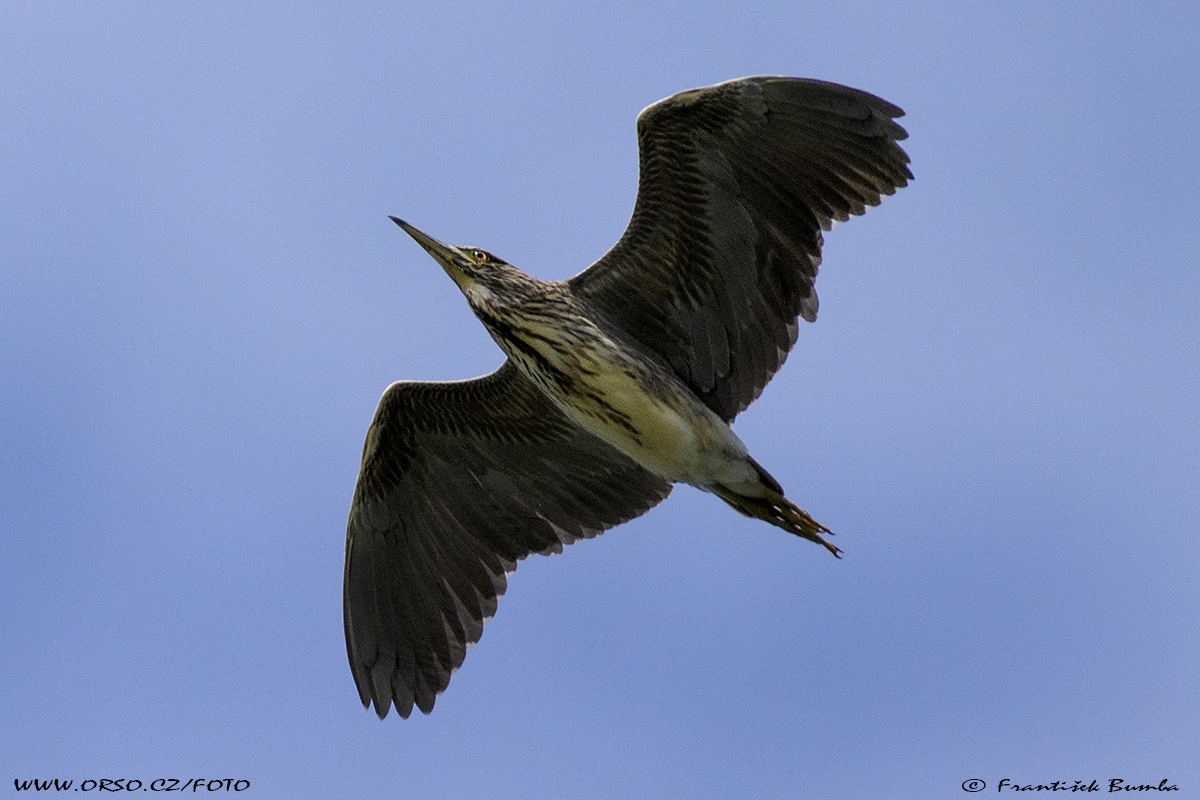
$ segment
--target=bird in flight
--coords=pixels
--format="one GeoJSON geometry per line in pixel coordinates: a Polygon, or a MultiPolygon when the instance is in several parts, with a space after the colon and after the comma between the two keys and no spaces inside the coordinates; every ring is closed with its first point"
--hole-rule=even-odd
{"type": "Polygon", "coordinates": [[[507,358],[492,374],[454,382],[399,381],[385,389],[369,427],[348,519],[344,581],[344,622],[349,661],[361,701],[383,718],[392,705],[403,718],[415,707],[427,714],[491,616],[517,562],[532,553],[548,554],[646,512],[682,481],[714,494],[738,511],[841,553],[822,536],[830,531],[785,497],[782,487],[749,453],[730,425],[780,368],[797,336],[798,318],[814,322],[818,304],[814,286],[825,230],[879,202],[911,179],[899,108],[875,96],[837,84],[787,77],[751,77],[678,93],[648,107],[638,116],[639,184],[631,221],[619,241],[594,264],[566,281],[537,280],[482,249],[444,244],[399,219],[391,218],[441,265],[507,358]]]}

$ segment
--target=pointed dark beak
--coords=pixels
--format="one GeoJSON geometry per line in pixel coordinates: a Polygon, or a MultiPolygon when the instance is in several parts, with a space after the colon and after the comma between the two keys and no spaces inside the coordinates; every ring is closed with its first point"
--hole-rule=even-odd
{"type": "Polygon", "coordinates": [[[456,249],[426,234],[413,226],[391,215],[389,218],[405,231],[433,257],[440,264],[449,271],[452,267],[457,271],[455,264],[456,249]]]}

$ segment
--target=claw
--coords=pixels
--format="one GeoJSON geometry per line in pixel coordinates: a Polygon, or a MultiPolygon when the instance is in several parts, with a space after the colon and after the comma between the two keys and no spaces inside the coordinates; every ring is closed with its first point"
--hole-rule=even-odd
{"type": "Polygon", "coordinates": [[[769,489],[771,496],[766,498],[741,495],[721,485],[708,487],[723,500],[744,515],[763,520],[791,533],[823,546],[840,560],[843,551],[822,537],[821,534],[833,535],[831,531],[785,497],[780,493],[769,489]]]}

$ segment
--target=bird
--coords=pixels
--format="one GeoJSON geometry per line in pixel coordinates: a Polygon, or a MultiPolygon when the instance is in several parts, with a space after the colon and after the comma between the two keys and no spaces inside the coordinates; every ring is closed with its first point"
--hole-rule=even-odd
{"type": "Polygon", "coordinates": [[[814,286],[825,232],[912,180],[899,107],[867,92],[815,79],[757,75],[681,92],[646,107],[637,117],[639,176],[632,217],[617,243],[592,265],[564,281],[539,280],[481,248],[446,244],[391,216],[443,268],[506,357],[495,371],[472,379],[442,382],[400,380],[385,389],[368,428],[347,522],[343,603],[347,654],[361,702],[383,719],[392,706],[405,719],[415,707],[427,715],[489,620],[518,561],[533,553],[549,554],[649,511],[682,482],[712,493],[737,511],[814,542],[840,557],[841,551],[824,537],[830,532],[792,501],[729,426],[782,366],[798,335],[798,320],[815,321],[818,307],[814,286]]]}

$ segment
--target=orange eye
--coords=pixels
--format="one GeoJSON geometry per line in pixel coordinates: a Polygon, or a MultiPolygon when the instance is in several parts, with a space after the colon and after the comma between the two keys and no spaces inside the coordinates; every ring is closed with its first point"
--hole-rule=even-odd
{"type": "Polygon", "coordinates": [[[489,254],[484,251],[477,249],[470,251],[473,258],[477,263],[482,264],[487,263],[490,259],[489,254]]]}

